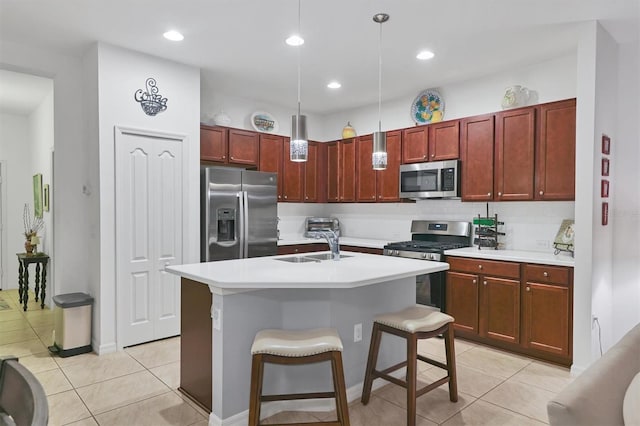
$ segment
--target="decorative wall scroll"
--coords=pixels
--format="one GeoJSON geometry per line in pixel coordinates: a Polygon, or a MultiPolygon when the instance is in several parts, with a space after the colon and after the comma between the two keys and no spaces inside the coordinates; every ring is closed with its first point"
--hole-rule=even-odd
{"type": "Polygon", "coordinates": [[[167,108],[166,104],[168,100],[167,98],[163,98],[158,92],[159,90],[156,84],[156,80],[152,78],[148,78],[146,81],[146,91],[139,89],[135,92],[134,97],[135,100],[140,103],[142,109],[148,116],[154,116],[161,112],[165,111],[167,108]]]}

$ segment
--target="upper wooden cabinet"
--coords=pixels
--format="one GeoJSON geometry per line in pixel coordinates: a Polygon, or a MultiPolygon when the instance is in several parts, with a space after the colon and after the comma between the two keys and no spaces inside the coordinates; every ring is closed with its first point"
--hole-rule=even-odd
{"type": "Polygon", "coordinates": [[[356,169],[357,173],[356,184],[356,201],[361,202],[384,202],[399,201],[399,167],[401,163],[401,151],[402,131],[391,131],[386,133],[387,141],[387,168],[384,170],[374,170],[372,166],[373,136],[369,135],[359,137],[356,144],[357,160],[356,169]]]}
{"type": "Polygon", "coordinates": [[[575,200],[575,155],[576,133],[576,99],[569,100],[539,105],[537,109],[538,113],[538,125],[536,155],[535,192],[533,197],[537,200],[575,200]]]}
{"type": "Polygon", "coordinates": [[[304,182],[304,170],[305,162],[294,162],[290,160],[290,142],[289,138],[285,138],[283,149],[283,154],[282,195],[283,201],[290,202],[303,202],[304,182]]]}
{"type": "Polygon", "coordinates": [[[229,129],[228,142],[228,151],[229,163],[238,164],[257,166],[259,159],[259,134],[255,132],[233,129],[229,129]]]}
{"type": "Polygon", "coordinates": [[[428,161],[428,133],[428,127],[424,126],[416,126],[418,127],[407,128],[402,131],[402,163],[404,164],[428,161]]]}
{"type": "Polygon", "coordinates": [[[461,120],[461,145],[462,153],[461,158],[462,162],[461,179],[461,197],[463,201],[488,201],[493,199],[494,150],[494,114],[472,117],[461,120]]]}
{"type": "Polygon", "coordinates": [[[357,172],[356,187],[356,201],[361,202],[376,202],[377,194],[376,170],[373,169],[372,164],[373,141],[373,137],[370,133],[369,135],[361,136],[357,138],[356,147],[356,168],[357,172]]]}
{"type": "Polygon", "coordinates": [[[201,160],[206,161],[219,162],[223,163],[227,161],[228,135],[229,128],[201,125],[200,130],[200,156],[201,160]]]}
{"type": "Polygon", "coordinates": [[[460,124],[459,120],[448,121],[436,123],[404,129],[402,132],[402,164],[431,161],[440,161],[445,160],[458,159],[460,155],[460,124]]]}
{"type": "Polygon", "coordinates": [[[429,135],[429,157],[429,161],[437,161],[458,159],[460,155],[459,145],[460,143],[459,120],[448,121],[428,125],[429,135]]]}
{"type": "Polygon", "coordinates": [[[339,176],[341,167],[340,166],[340,142],[338,141],[327,143],[327,202],[339,202],[339,176]]]}
{"type": "Polygon", "coordinates": [[[340,202],[356,202],[356,142],[355,138],[340,141],[339,146],[339,198],[340,202]]]}
{"type": "Polygon", "coordinates": [[[305,164],[304,191],[304,202],[324,202],[326,197],[325,181],[324,174],[319,172],[324,171],[323,165],[326,154],[326,144],[310,141],[308,145],[308,160],[305,164]]]}
{"type": "Polygon", "coordinates": [[[496,114],[495,155],[494,194],[495,201],[532,200],[534,187],[534,153],[535,131],[535,108],[521,108],[501,112],[496,114]]]}
{"type": "Polygon", "coordinates": [[[200,125],[200,155],[201,161],[204,161],[251,166],[258,166],[259,158],[259,134],[255,132],[227,128],[215,126],[200,125]]]}
{"type": "Polygon", "coordinates": [[[284,138],[281,136],[266,134],[260,134],[259,147],[260,152],[259,157],[259,170],[261,171],[277,173],[278,177],[277,181],[278,193],[278,201],[282,201],[282,187],[283,175],[282,171],[283,165],[282,161],[283,157],[283,150],[284,138]]]}

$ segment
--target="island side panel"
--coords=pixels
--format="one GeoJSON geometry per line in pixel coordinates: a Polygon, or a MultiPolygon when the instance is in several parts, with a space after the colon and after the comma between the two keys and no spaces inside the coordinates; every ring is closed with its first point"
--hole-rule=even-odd
{"type": "Polygon", "coordinates": [[[179,390],[194,400],[210,412],[212,408],[212,325],[211,314],[212,296],[209,286],[186,278],[181,278],[181,351],[180,374],[180,386],[179,390]]]}
{"type": "MultiPolygon", "coordinates": [[[[223,420],[240,415],[248,409],[251,359],[250,348],[256,331],[267,328],[299,329],[321,327],[337,327],[344,346],[345,381],[348,388],[352,388],[348,396],[352,401],[360,396],[374,316],[381,313],[402,309],[415,303],[415,276],[351,289],[270,289],[216,297],[215,306],[223,309],[223,323],[221,332],[214,330],[214,347],[218,344],[222,345],[222,357],[214,356],[215,380],[214,386],[221,386],[214,401],[214,415],[223,420]],[[362,341],[353,343],[353,328],[355,323],[363,323],[362,341]],[[223,377],[216,374],[219,366],[223,377]]],[[[264,393],[291,393],[307,391],[328,391],[331,387],[330,365],[324,363],[312,365],[292,366],[268,365],[265,369],[264,393]]],[[[381,369],[403,360],[406,353],[406,343],[384,337],[378,364],[381,369]]],[[[265,404],[263,411],[267,414],[270,404],[265,404]]],[[[301,407],[306,401],[296,401],[301,407]]]]}

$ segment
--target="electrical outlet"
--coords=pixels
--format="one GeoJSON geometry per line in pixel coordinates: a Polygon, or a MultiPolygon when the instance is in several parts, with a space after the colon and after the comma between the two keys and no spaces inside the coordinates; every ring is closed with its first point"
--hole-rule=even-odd
{"type": "Polygon", "coordinates": [[[354,325],[354,342],[360,342],[362,339],[362,323],[359,323],[354,325]]]}
{"type": "Polygon", "coordinates": [[[536,240],[536,244],[537,248],[548,248],[550,247],[550,243],[549,240],[536,240]]]}
{"type": "Polygon", "coordinates": [[[222,313],[220,309],[214,309],[213,312],[213,328],[217,330],[221,330],[222,318],[222,313]]]}

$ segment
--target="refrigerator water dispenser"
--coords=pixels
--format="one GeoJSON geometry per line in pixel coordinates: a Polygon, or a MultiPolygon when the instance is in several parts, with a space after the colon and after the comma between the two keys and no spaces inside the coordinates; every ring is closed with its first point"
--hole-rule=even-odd
{"type": "Polygon", "coordinates": [[[219,208],[217,211],[217,241],[222,242],[235,241],[235,226],[236,210],[228,208],[219,208]]]}

